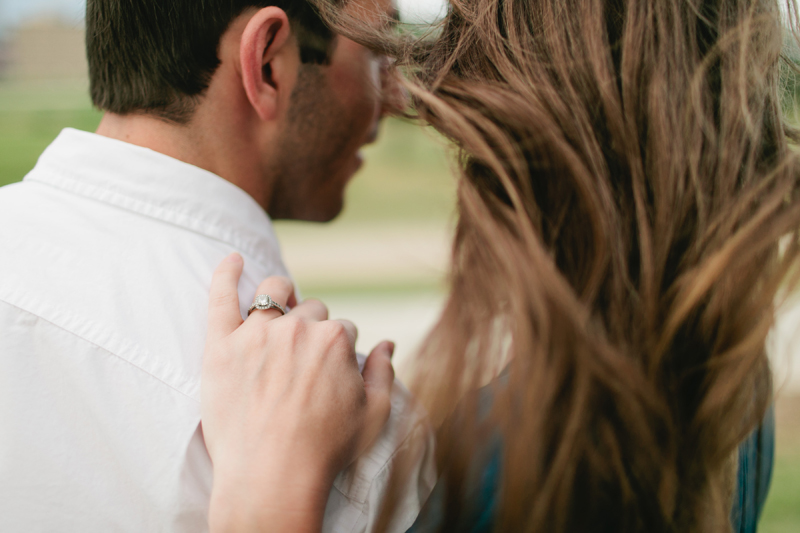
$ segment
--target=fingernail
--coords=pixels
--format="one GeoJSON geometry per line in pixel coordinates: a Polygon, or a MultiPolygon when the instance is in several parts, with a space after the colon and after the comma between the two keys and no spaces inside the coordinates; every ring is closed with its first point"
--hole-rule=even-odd
{"type": "Polygon", "coordinates": [[[225,260],[226,262],[235,263],[239,263],[243,261],[242,256],[238,253],[234,252],[229,255],[225,260]]]}
{"type": "Polygon", "coordinates": [[[392,358],[395,350],[395,343],[390,341],[387,341],[387,351],[388,349],[390,359],[392,358]]]}

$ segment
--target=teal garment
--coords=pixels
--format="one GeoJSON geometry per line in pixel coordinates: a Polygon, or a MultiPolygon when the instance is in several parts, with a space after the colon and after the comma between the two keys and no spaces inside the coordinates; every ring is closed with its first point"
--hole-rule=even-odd
{"type": "Polygon", "coordinates": [[[496,508],[496,488],[500,467],[500,453],[494,453],[483,471],[479,481],[468,498],[468,505],[465,507],[466,511],[457,524],[449,524],[445,528],[443,522],[445,501],[446,497],[444,484],[440,482],[436,484],[433,491],[414,524],[406,533],[432,533],[442,531],[450,533],[492,533],[493,519],[496,508]]]}
{"type": "Polygon", "coordinates": [[[737,490],[732,513],[733,533],[753,533],[757,531],[758,521],[764,506],[770,485],[774,461],[775,445],[775,427],[774,408],[770,407],[761,425],[739,448],[739,462],[737,478],[737,490]]]}
{"type": "MultiPolygon", "coordinates": [[[[758,522],[768,493],[774,461],[775,431],[774,409],[770,408],[763,422],[739,448],[739,462],[737,478],[737,488],[732,511],[733,533],[756,533],[758,522]]],[[[500,471],[501,454],[499,445],[494,445],[480,476],[472,476],[476,481],[468,496],[464,509],[468,510],[457,524],[448,524],[446,530],[450,533],[492,533],[493,517],[497,505],[498,479],[500,471]]],[[[445,486],[438,482],[415,523],[407,533],[430,533],[442,531],[445,500],[445,486]]]]}

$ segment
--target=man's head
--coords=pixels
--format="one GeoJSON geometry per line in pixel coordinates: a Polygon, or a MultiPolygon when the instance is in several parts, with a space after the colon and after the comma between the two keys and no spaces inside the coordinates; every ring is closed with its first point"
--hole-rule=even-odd
{"type": "MultiPolygon", "coordinates": [[[[308,0],[172,0],[87,0],[87,50],[93,103],[120,123],[150,124],[138,130],[138,140],[118,127],[114,135],[163,152],[216,173],[244,189],[275,218],[329,220],[341,211],[344,186],[360,165],[359,147],[373,140],[383,109],[382,89],[386,76],[386,60],[353,42],[330,32],[308,0]],[[162,139],[156,147],[147,137],[149,127],[153,136],[158,132],[181,136],[184,141],[171,148],[162,139]]],[[[352,0],[353,4],[368,4],[368,11],[389,11],[391,0],[352,0]]],[[[100,133],[111,131],[101,123],[100,133]]]]}
{"type": "Polygon", "coordinates": [[[220,63],[218,52],[221,38],[232,22],[247,9],[274,6],[282,9],[287,15],[299,40],[301,59],[309,63],[326,63],[333,36],[307,0],[170,0],[87,0],[86,39],[91,95],[94,105],[103,110],[122,115],[143,111],[179,123],[188,122],[198,98],[203,95],[220,63]]]}

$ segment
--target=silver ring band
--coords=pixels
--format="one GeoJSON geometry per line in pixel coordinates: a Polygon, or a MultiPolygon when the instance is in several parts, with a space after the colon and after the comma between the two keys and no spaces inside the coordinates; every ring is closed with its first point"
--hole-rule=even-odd
{"type": "Polygon", "coordinates": [[[281,305],[276,302],[268,295],[263,294],[256,296],[252,304],[248,310],[248,316],[255,310],[264,310],[275,309],[280,311],[281,315],[285,315],[286,313],[285,309],[281,305]]]}

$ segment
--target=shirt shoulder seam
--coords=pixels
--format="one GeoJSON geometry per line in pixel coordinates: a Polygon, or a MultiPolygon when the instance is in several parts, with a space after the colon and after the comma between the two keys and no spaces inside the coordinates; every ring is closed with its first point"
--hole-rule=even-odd
{"type": "Polygon", "coordinates": [[[71,330],[41,315],[24,308],[19,305],[9,301],[5,298],[0,297],[0,302],[31,316],[43,321],[73,337],[78,339],[126,363],[144,374],[161,383],[170,389],[175,391],[196,403],[200,403],[198,400],[179,388],[169,383],[162,378],[145,369],[126,358],[114,352],[98,343],[86,338],[71,330]]]}
{"type": "Polygon", "coordinates": [[[264,257],[259,251],[261,247],[252,242],[252,238],[229,230],[219,234],[202,218],[149,203],[138,198],[132,197],[111,189],[102,189],[94,185],[83,183],[71,169],[55,169],[45,163],[38,165],[37,173],[56,175],[60,181],[69,183],[69,187],[62,186],[49,179],[31,173],[26,178],[27,182],[49,187],[78,197],[90,200],[185,230],[239,249],[254,258],[265,267],[271,267],[276,263],[264,257]]]}

